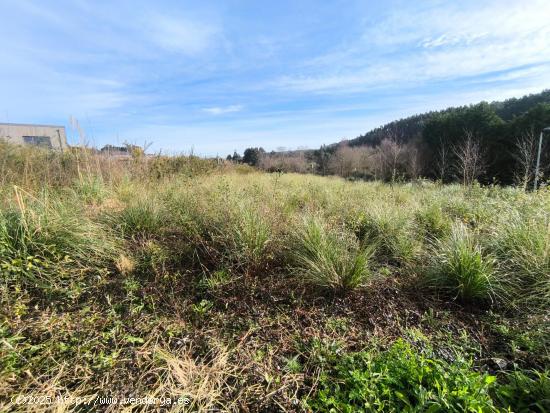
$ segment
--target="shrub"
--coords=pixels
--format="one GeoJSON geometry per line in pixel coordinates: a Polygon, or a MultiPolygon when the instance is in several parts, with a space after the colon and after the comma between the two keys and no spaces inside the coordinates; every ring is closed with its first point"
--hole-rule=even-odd
{"type": "Polygon", "coordinates": [[[488,391],[494,387],[495,377],[472,371],[471,364],[460,357],[450,363],[434,357],[431,350],[417,351],[404,341],[398,340],[385,352],[362,352],[349,354],[336,358],[326,366],[320,377],[317,391],[307,403],[314,412],[400,412],[404,411],[449,412],[475,412],[496,411],[488,391]]]}
{"type": "Polygon", "coordinates": [[[294,264],[294,272],[305,281],[315,286],[343,291],[357,287],[370,278],[369,260],[372,254],[372,249],[366,248],[361,248],[359,243],[353,236],[342,231],[329,231],[316,219],[307,219],[302,227],[297,230],[298,234],[293,249],[292,257],[294,264]]]}
{"type": "Polygon", "coordinates": [[[494,268],[495,263],[494,258],[483,253],[470,231],[462,223],[453,226],[450,238],[436,242],[431,252],[430,263],[426,276],[426,282],[429,287],[440,291],[464,302],[482,301],[489,302],[494,301],[499,292],[499,283],[494,268]]]}

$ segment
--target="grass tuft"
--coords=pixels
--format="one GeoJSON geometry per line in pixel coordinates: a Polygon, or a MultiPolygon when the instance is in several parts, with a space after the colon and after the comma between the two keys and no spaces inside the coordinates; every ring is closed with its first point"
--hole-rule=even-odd
{"type": "Polygon", "coordinates": [[[428,286],[442,292],[446,295],[464,302],[492,302],[497,298],[499,291],[499,282],[495,270],[495,261],[493,257],[484,253],[471,232],[462,224],[454,224],[449,238],[435,242],[426,276],[426,281],[428,286]]]}
{"type": "Polygon", "coordinates": [[[292,257],[294,264],[294,271],[296,275],[306,282],[315,286],[342,291],[346,291],[360,286],[366,282],[372,275],[369,265],[369,260],[372,255],[372,248],[362,248],[357,240],[352,236],[340,230],[329,230],[322,225],[318,219],[306,219],[302,227],[298,229],[298,233],[293,249],[292,257]]]}

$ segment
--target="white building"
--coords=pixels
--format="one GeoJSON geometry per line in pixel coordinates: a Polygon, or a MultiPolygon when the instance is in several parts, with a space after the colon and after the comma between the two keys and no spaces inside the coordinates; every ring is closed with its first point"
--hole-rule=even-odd
{"type": "Polygon", "coordinates": [[[4,140],[10,143],[25,145],[33,145],[58,150],[63,150],[68,148],[66,137],[65,126],[49,125],[23,124],[9,123],[0,123],[0,139],[4,140]]]}

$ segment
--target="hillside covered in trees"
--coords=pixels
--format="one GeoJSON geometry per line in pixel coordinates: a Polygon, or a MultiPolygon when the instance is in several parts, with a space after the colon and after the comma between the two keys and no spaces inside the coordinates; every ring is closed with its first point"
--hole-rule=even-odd
{"type": "MultiPolygon", "coordinates": [[[[322,147],[316,150],[305,150],[267,153],[261,148],[248,148],[243,159],[237,153],[227,158],[259,166],[263,169],[338,175],[358,178],[391,180],[424,177],[445,181],[476,180],[485,183],[517,184],[528,185],[534,177],[534,168],[539,134],[542,129],[550,125],[550,89],[540,93],[498,102],[482,103],[419,114],[391,122],[353,139],[322,147]]],[[[542,178],[547,177],[550,157],[549,145],[545,143],[541,155],[542,178]]]]}

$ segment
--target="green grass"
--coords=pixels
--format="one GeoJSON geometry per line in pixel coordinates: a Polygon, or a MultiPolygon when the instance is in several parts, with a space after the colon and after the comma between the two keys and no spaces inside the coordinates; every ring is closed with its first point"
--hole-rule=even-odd
{"type": "Polygon", "coordinates": [[[85,151],[60,154],[3,146],[0,156],[6,171],[0,182],[0,411],[26,411],[8,401],[21,394],[91,395],[194,395],[197,409],[269,411],[300,409],[307,401],[314,411],[393,411],[535,410],[546,399],[550,364],[548,310],[550,302],[550,190],[528,193],[515,188],[479,187],[469,190],[456,185],[362,182],[307,175],[258,173],[251,168],[226,165],[195,157],[139,158],[118,162],[85,151]],[[515,372],[487,373],[498,359],[515,372]],[[412,328],[421,331],[426,340],[411,339],[407,332],[412,328]],[[450,353],[441,338],[457,343],[450,353]]]}
{"type": "Polygon", "coordinates": [[[502,280],[498,278],[495,268],[496,262],[492,256],[483,252],[474,235],[462,224],[454,225],[449,238],[437,241],[431,251],[430,264],[426,271],[426,285],[435,290],[440,291],[452,299],[457,299],[464,302],[483,304],[489,302],[494,302],[499,296],[502,280]]]}
{"type": "Polygon", "coordinates": [[[33,288],[48,290],[65,289],[68,285],[80,282],[83,275],[100,271],[111,263],[116,254],[117,242],[112,231],[100,223],[89,218],[81,213],[82,205],[76,200],[53,191],[44,191],[34,196],[16,187],[15,192],[16,205],[0,211],[0,268],[6,279],[33,288]]]}
{"type": "Polygon", "coordinates": [[[313,218],[305,221],[297,230],[296,239],[292,247],[293,271],[300,280],[318,287],[333,289],[341,292],[353,289],[367,282],[372,275],[369,265],[369,260],[372,254],[372,249],[361,247],[360,243],[351,235],[338,228],[326,228],[317,219],[313,218]]]}
{"type": "Polygon", "coordinates": [[[506,222],[501,223],[497,229],[495,236],[490,244],[499,258],[503,269],[504,276],[511,279],[515,291],[512,304],[515,307],[527,306],[540,311],[545,311],[550,305],[550,222],[547,216],[521,217],[519,211],[507,217],[506,222]]]}

